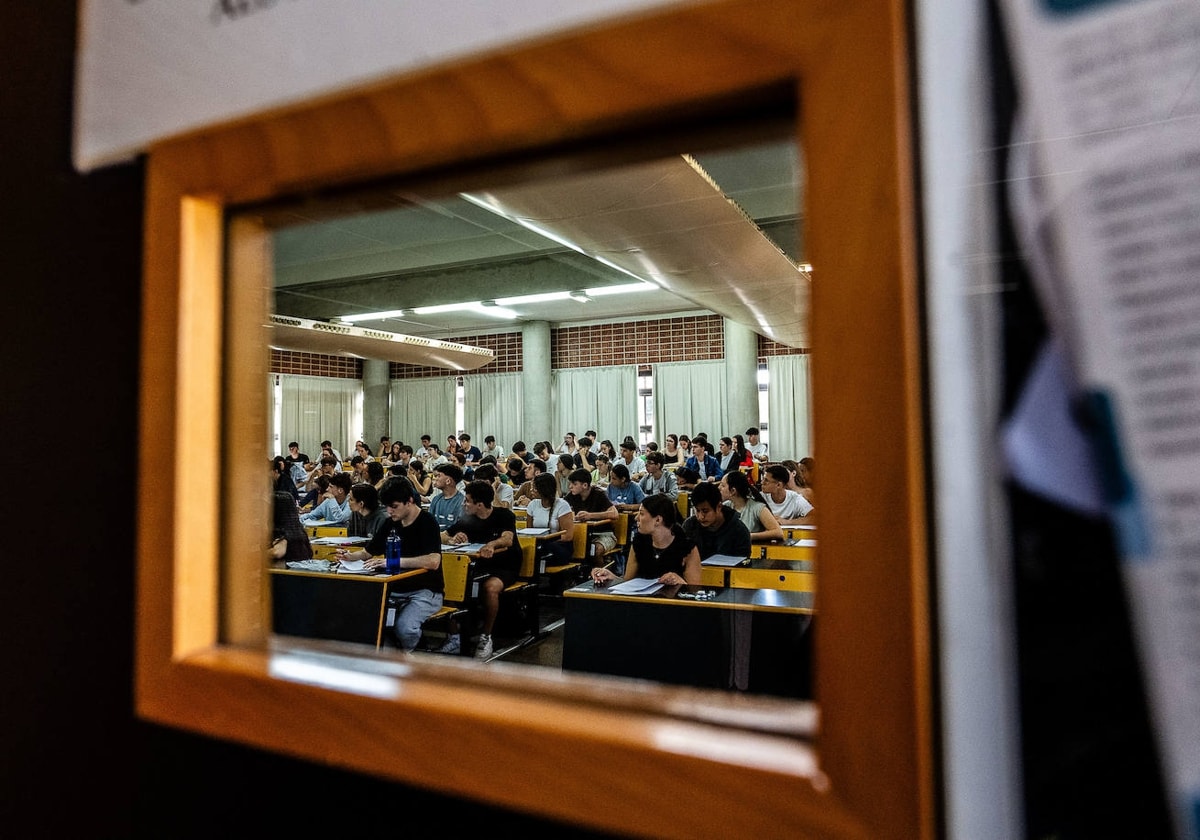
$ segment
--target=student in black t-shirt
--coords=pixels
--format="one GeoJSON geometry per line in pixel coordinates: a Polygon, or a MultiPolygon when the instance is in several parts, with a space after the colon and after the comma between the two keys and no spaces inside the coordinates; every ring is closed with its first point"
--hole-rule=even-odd
{"type": "Polygon", "coordinates": [[[485,660],[491,656],[493,647],[491,634],[499,608],[500,595],[506,587],[515,581],[519,573],[522,560],[522,552],[516,537],[515,514],[509,509],[493,506],[496,491],[488,481],[473,481],[466,484],[463,515],[442,534],[443,541],[451,544],[484,543],[477,555],[476,572],[488,576],[481,584],[481,598],[484,609],[480,640],[475,653],[476,658],[485,660]]]}
{"type": "MultiPolygon", "coordinates": [[[[623,579],[650,578],[668,585],[699,584],[701,580],[700,556],[695,545],[676,523],[677,511],[675,503],[664,494],[655,494],[644,499],[637,515],[637,533],[632,539],[623,579]]],[[[592,581],[599,586],[616,579],[616,575],[607,568],[594,568],[591,573],[592,581]]]]}
{"type": "Polygon", "coordinates": [[[335,560],[364,560],[364,568],[379,570],[386,568],[386,561],[383,556],[388,536],[395,531],[401,536],[400,569],[425,568],[427,572],[413,579],[414,587],[410,592],[392,593],[392,599],[404,601],[397,612],[392,626],[402,649],[412,651],[420,641],[422,624],[442,607],[444,583],[441,567],[441,543],[437,524],[431,515],[420,508],[420,501],[407,479],[396,477],[387,481],[379,493],[379,500],[389,519],[376,531],[364,548],[348,551],[341,549],[335,552],[335,560]]]}

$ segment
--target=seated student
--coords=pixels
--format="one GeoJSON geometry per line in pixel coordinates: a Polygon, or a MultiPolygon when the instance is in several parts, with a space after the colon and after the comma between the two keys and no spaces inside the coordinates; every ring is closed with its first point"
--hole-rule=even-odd
{"type": "Polygon", "coordinates": [[[718,486],[725,504],[732,508],[750,532],[751,540],[755,542],[784,539],[784,532],[777,519],[766,505],[758,491],[753,488],[746,475],[737,470],[723,476],[718,486]]]}
{"type": "Polygon", "coordinates": [[[800,488],[800,493],[811,503],[815,505],[813,494],[813,485],[815,466],[815,461],[811,456],[800,459],[796,477],[796,482],[800,488]]]}
{"type": "Polygon", "coordinates": [[[298,503],[299,493],[296,484],[292,477],[290,466],[284,456],[275,456],[272,461],[271,468],[272,487],[275,492],[287,492],[298,503]]]}
{"type": "Polygon", "coordinates": [[[611,479],[606,491],[608,497],[620,512],[629,512],[636,511],[640,506],[645,494],[639,485],[631,481],[629,471],[624,464],[618,463],[611,468],[611,479]]]}
{"type": "Polygon", "coordinates": [[[562,531],[560,537],[552,541],[539,541],[538,548],[549,552],[556,563],[565,563],[572,557],[575,526],[574,515],[568,502],[557,493],[557,485],[553,477],[545,474],[539,474],[532,480],[537,496],[528,504],[528,528],[549,528],[551,532],[562,531]]]}
{"type": "Polygon", "coordinates": [[[428,453],[424,462],[426,470],[431,472],[440,466],[451,462],[446,455],[442,453],[437,445],[431,442],[426,449],[428,453]]]}
{"type": "Polygon", "coordinates": [[[751,536],[749,530],[732,508],[722,504],[722,493],[715,484],[703,483],[696,488],[691,498],[694,513],[682,523],[682,530],[696,545],[702,560],[717,554],[739,557],[751,557],[751,536]]]}
{"type": "Polygon", "coordinates": [[[503,477],[511,487],[516,488],[520,486],[525,480],[524,474],[526,465],[523,459],[516,457],[511,457],[506,461],[505,468],[505,473],[503,477]]]}
{"type": "MultiPolygon", "coordinates": [[[[637,515],[637,532],[632,538],[624,574],[626,580],[637,578],[654,579],[666,585],[699,584],[701,580],[700,556],[695,544],[685,535],[677,522],[676,504],[663,494],[645,497],[637,515]]],[[[616,575],[607,568],[594,568],[590,574],[594,584],[603,584],[616,579],[616,575]]]]}
{"type": "Polygon", "coordinates": [[[612,530],[612,524],[618,517],[617,509],[605,493],[591,487],[591,475],[589,471],[581,468],[573,471],[569,477],[569,493],[566,498],[574,513],[576,522],[599,523],[589,530],[589,541],[595,546],[592,553],[600,555],[616,547],[616,538],[612,530]]]}
{"type": "Polygon", "coordinates": [[[566,432],[563,441],[555,451],[559,453],[574,453],[577,447],[575,432],[566,432]]]}
{"type": "Polygon", "coordinates": [[[556,468],[558,458],[558,454],[553,451],[548,441],[538,441],[533,448],[534,457],[539,459],[545,462],[547,472],[553,474],[556,468]]]}
{"type": "Polygon", "coordinates": [[[697,486],[701,482],[698,472],[685,466],[677,468],[674,472],[677,482],[677,486],[679,490],[690,490],[697,486]]]}
{"type": "Polygon", "coordinates": [[[371,538],[377,530],[385,526],[388,520],[387,512],[379,503],[379,493],[372,483],[357,483],[350,488],[349,504],[352,514],[348,527],[348,536],[371,538]]]}
{"type": "Polygon", "coordinates": [[[461,491],[465,486],[465,482],[471,480],[473,476],[474,465],[467,462],[467,453],[460,449],[460,450],[449,455],[449,463],[457,465],[462,473],[464,480],[458,484],[461,491]]]}
{"type": "Polygon", "coordinates": [[[312,559],[313,555],[310,541],[300,522],[294,498],[284,491],[275,491],[273,495],[273,527],[272,540],[269,551],[269,557],[276,561],[300,561],[312,559]]]}
{"type": "Polygon", "coordinates": [[[611,463],[609,458],[601,452],[595,456],[595,467],[592,471],[592,485],[598,489],[606,490],[611,480],[611,463]]]}
{"type": "MultiPolygon", "coordinates": [[[[566,496],[570,491],[570,475],[578,466],[575,460],[575,455],[565,453],[555,456],[556,460],[554,464],[554,476],[558,482],[560,494],[566,496]]],[[[547,468],[551,467],[548,461],[547,468]]]]}
{"type": "Polygon", "coordinates": [[[662,452],[665,458],[665,464],[678,466],[684,463],[689,452],[680,447],[680,440],[678,435],[674,434],[667,434],[662,452]]]}
{"type": "Polygon", "coordinates": [[[337,473],[341,471],[343,459],[339,451],[333,448],[331,441],[323,440],[320,445],[322,452],[322,456],[329,455],[335,459],[337,473]]]}
{"type": "Polygon", "coordinates": [[[768,448],[766,443],[760,440],[760,430],[756,427],[749,427],[745,433],[748,442],[747,449],[755,460],[761,463],[768,460],[768,448]]]}
{"type": "Polygon", "coordinates": [[[749,450],[743,436],[739,434],[733,436],[734,443],[733,448],[736,466],[740,469],[748,470],[756,464],[753,454],[749,450]]]}
{"type": "Polygon", "coordinates": [[[433,438],[428,434],[423,434],[420,438],[420,447],[416,450],[415,455],[423,460],[429,457],[431,453],[429,449],[433,438]]]}
{"type": "Polygon", "coordinates": [[[386,477],[386,471],[382,462],[376,460],[367,465],[366,476],[366,483],[372,484],[378,491],[386,477]]]}
{"type": "Polygon", "coordinates": [[[605,439],[600,442],[599,447],[599,454],[603,454],[609,458],[610,462],[614,462],[618,456],[616,449],[611,440],[605,439]]]}
{"type": "Polygon", "coordinates": [[[764,501],[781,525],[812,523],[815,519],[814,507],[797,492],[787,489],[789,474],[786,468],[779,464],[766,467],[762,480],[764,501]]]}
{"type": "Polygon", "coordinates": [[[355,445],[355,449],[357,457],[362,457],[364,462],[370,462],[375,460],[368,446],[362,441],[357,441],[355,445]]]}
{"type": "Polygon", "coordinates": [[[406,476],[418,494],[422,496],[429,496],[432,490],[432,476],[426,472],[425,465],[420,461],[415,459],[409,462],[406,476]]]}
{"type": "Polygon", "coordinates": [[[532,499],[536,497],[536,491],[532,480],[538,475],[546,473],[547,469],[544,461],[538,458],[533,458],[526,465],[524,471],[525,481],[514,492],[515,504],[519,507],[527,506],[532,499]]]}
{"type": "Polygon", "coordinates": [[[356,454],[350,459],[351,469],[350,475],[353,483],[365,482],[367,479],[367,474],[366,470],[368,462],[360,455],[356,454]]]}
{"type": "Polygon", "coordinates": [[[618,456],[612,462],[614,466],[624,464],[628,470],[631,478],[634,482],[638,482],[645,474],[645,462],[637,453],[637,445],[631,438],[627,438],[620,444],[618,456]]]}
{"type": "Polygon", "coordinates": [[[415,649],[420,639],[422,624],[442,607],[444,582],[441,566],[441,549],[437,524],[430,515],[420,507],[420,500],[406,479],[395,478],[388,481],[379,495],[379,501],[386,513],[387,521],[375,533],[363,548],[350,550],[339,549],[334,553],[337,560],[363,560],[366,568],[375,570],[386,569],[384,554],[388,537],[395,531],[401,538],[400,569],[424,568],[427,572],[412,579],[413,588],[400,594],[393,591],[389,596],[393,603],[400,602],[392,626],[400,646],[405,652],[415,649]]]}
{"type": "Polygon", "coordinates": [[[392,447],[390,436],[385,435],[380,437],[379,447],[376,456],[376,460],[382,460],[391,450],[391,445],[392,447]]]}
{"type": "Polygon", "coordinates": [[[673,500],[678,497],[678,482],[675,473],[664,468],[668,460],[663,452],[651,452],[645,457],[646,474],[639,483],[645,495],[653,495],[661,492],[673,500]]]}
{"type": "Polygon", "coordinates": [[[698,437],[692,440],[692,455],[685,463],[686,468],[696,473],[701,481],[717,482],[720,478],[723,472],[716,458],[707,452],[707,442],[704,438],[698,437]]]}
{"type": "Polygon", "coordinates": [[[739,453],[733,438],[726,436],[719,439],[719,449],[718,464],[722,474],[740,468],[745,460],[745,451],[739,453]]]}
{"type": "Polygon", "coordinates": [[[512,456],[526,462],[532,459],[533,455],[527,450],[525,442],[520,439],[512,444],[512,456]]]}
{"type": "Polygon", "coordinates": [[[493,649],[492,632],[499,607],[500,595],[506,587],[514,582],[519,574],[522,561],[522,552],[516,537],[516,523],[513,511],[493,506],[494,492],[491,484],[485,481],[472,481],[466,486],[462,517],[441,534],[443,541],[451,544],[484,543],[476,556],[476,575],[488,575],[481,585],[481,598],[484,610],[480,639],[474,655],[477,659],[486,660],[491,656],[493,649]]]}
{"type": "Polygon", "coordinates": [[[319,498],[325,491],[324,487],[317,493],[317,479],[323,476],[329,478],[339,471],[339,466],[332,455],[323,455],[319,460],[318,465],[309,472],[302,489],[302,494],[300,498],[300,505],[302,509],[318,502],[319,498]]]}
{"type": "Polygon", "coordinates": [[[312,508],[316,504],[323,500],[329,489],[330,476],[321,474],[316,476],[313,485],[313,489],[300,499],[298,503],[298,508],[302,512],[312,508]]]}
{"type": "Polygon", "coordinates": [[[385,467],[390,467],[402,462],[401,443],[398,441],[391,445],[388,451],[380,459],[385,467]]]}
{"type": "Polygon", "coordinates": [[[574,454],[577,465],[584,468],[591,469],[595,469],[595,454],[592,450],[592,440],[585,436],[578,439],[576,450],[574,454]]]}
{"type": "Polygon", "coordinates": [[[473,465],[478,463],[482,457],[482,453],[480,449],[472,444],[470,435],[464,432],[459,437],[459,451],[462,452],[467,463],[473,465]]]}
{"type": "Polygon", "coordinates": [[[484,446],[481,451],[483,456],[492,456],[498,464],[505,454],[503,448],[497,444],[495,436],[490,434],[484,437],[484,446]]]}
{"type": "Polygon", "coordinates": [[[488,482],[493,488],[495,495],[493,506],[510,509],[513,507],[514,493],[513,487],[500,481],[500,475],[493,463],[483,463],[474,470],[474,480],[488,482]]]}
{"type": "Polygon", "coordinates": [[[302,525],[338,525],[347,524],[351,515],[349,504],[349,495],[352,484],[351,476],[347,473],[339,473],[329,478],[329,488],[325,499],[311,511],[300,517],[302,525]]]}
{"type": "Polygon", "coordinates": [[[439,530],[443,531],[459,519],[463,513],[464,493],[458,486],[463,477],[461,469],[456,464],[443,464],[434,470],[432,481],[433,492],[429,502],[429,511],[437,523],[439,530]]]}

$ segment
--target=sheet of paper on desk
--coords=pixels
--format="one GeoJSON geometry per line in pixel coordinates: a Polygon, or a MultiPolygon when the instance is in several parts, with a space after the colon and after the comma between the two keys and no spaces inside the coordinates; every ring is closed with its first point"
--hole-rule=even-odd
{"type": "Polygon", "coordinates": [[[342,560],[335,571],[342,574],[373,574],[375,570],[364,568],[365,560],[342,560]]]}
{"type": "Polygon", "coordinates": [[[313,560],[293,561],[287,561],[285,566],[289,569],[302,571],[331,572],[332,565],[329,561],[323,560],[311,559],[313,560]]]}
{"type": "Polygon", "coordinates": [[[369,540],[365,537],[345,537],[329,536],[327,537],[318,537],[309,539],[312,545],[335,545],[339,546],[348,545],[363,545],[369,540]]]}
{"type": "Polygon", "coordinates": [[[715,554],[701,561],[701,566],[720,567],[733,567],[741,565],[746,562],[748,558],[729,555],[715,554]]]}
{"type": "Polygon", "coordinates": [[[548,528],[531,528],[521,528],[517,530],[517,535],[532,536],[541,536],[550,533],[548,528]]]}
{"type": "Polygon", "coordinates": [[[659,583],[657,579],[648,579],[634,578],[608,587],[608,591],[613,594],[634,595],[652,595],[663,589],[663,584],[659,583]]]}
{"type": "Polygon", "coordinates": [[[484,547],[484,543],[465,543],[463,544],[442,544],[441,547],[442,552],[447,553],[474,554],[484,547]]]}

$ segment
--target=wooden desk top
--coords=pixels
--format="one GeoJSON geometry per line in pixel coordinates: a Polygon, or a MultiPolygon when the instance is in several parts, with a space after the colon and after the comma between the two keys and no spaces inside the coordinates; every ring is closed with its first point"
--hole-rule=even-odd
{"type": "Polygon", "coordinates": [[[405,569],[396,574],[389,574],[383,573],[366,575],[362,574],[339,573],[335,571],[322,572],[314,570],[298,569],[291,569],[284,567],[272,566],[268,571],[274,575],[314,577],[330,579],[366,581],[373,583],[388,583],[413,577],[429,570],[422,568],[405,569]]]}
{"type": "Polygon", "coordinates": [[[699,585],[665,586],[653,595],[625,595],[608,593],[607,587],[615,586],[616,582],[597,587],[592,581],[587,581],[563,592],[566,598],[584,599],[594,601],[609,599],[617,601],[665,605],[674,605],[724,609],[781,612],[804,614],[813,614],[813,593],[770,589],[734,589],[699,585]],[[713,592],[711,599],[698,600],[693,596],[700,592],[713,592]]]}

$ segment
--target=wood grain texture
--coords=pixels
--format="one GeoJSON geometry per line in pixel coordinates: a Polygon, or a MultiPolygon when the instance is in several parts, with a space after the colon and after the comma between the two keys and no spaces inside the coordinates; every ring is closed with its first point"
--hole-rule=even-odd
{"type": "MultiPolygon", "coordinates": [[[[151,151],[148,178],[141,421],[144,440],[171,429],[175,441],[146,449],[139,492],[138,711],[151,720],[613,831],[658,836],[933,837],[936,833],[935,785],[919,307],[914,258],[904,8],[902,2],[746,2],[731,0],[677,7],[515,47],[167,142],[151,151]],[[682,694],[676,690],[416,659],[364,660],[348,672],[348,659],[331,653],[303,678],[281,676],[298,662],[295,654],[267,647],[254,587],[262,592],[260,557],[232,557],[254,540],[251,528],[224,549],[232,609],[218,639],[215,597],[221,551],[211,527],[218,487],[216,467],[198,473],[177,453],[198,446],[258,446],[265,396],[251,374],[226,377],[224,418],[218,415],[223,353],[256,367],[257,304],[224,308],[212,265],[220,265],[222,234],[211,222],[215,210],[395,178],[454,183],[482,164],[528,173],[569,163],[526,163],[536,151],[594,150],[630,132],[668,133],[699,114],[718,127],[735,104],[784,85],[797,98],[808,179],[806,230],[814,272],[813,369],[816,438],[822,461],[820,623],[816,684],[823,718],[816,753],[786,727],[774,734],[721,728],[685,719],[724,703],[750,719],[774,714],[776,704],[682,694]],[[321,686],[364,671],[369,680],[358,690],[321,686]]],[[[250,278],[258,275],[251,247],[236,260],[250,278]]],[[[255,483],[254,458],[235,458],[250,465],[235,479],[255,483]]]]}

